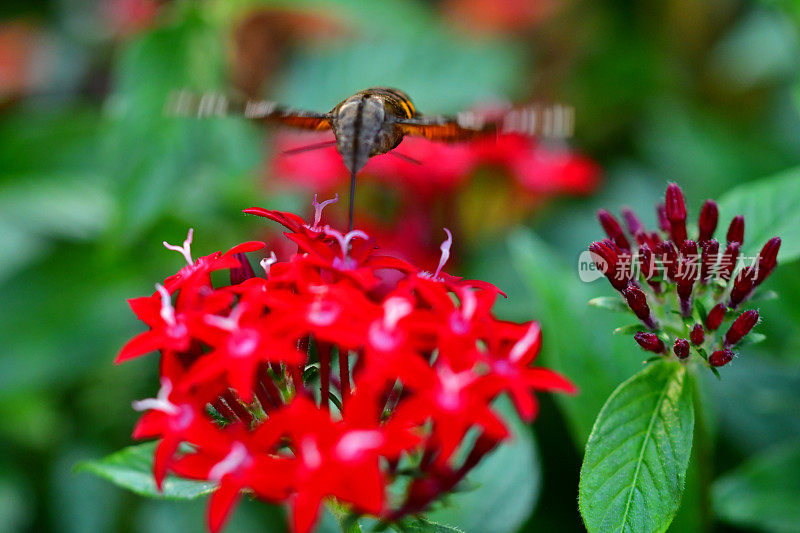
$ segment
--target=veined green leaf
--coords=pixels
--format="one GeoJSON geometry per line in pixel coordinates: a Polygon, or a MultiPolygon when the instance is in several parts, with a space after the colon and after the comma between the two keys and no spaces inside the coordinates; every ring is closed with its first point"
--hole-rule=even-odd
{"type": "Polygon", "coordinates": [[[216,489],[215,485],[211,483],[186,480],[170,476],[166,477],[162,485],[163,489],[160,493],[156,487],[152,472],[152,460],[156,442],[151,442],[125,448],[102,459],[78,463],[75,470],[79,472],[86,471],[104,478],[124,488],[146,497],[173,500],[191,500],[210,493],[216,489]]]}
{"type": "Polygon", "coordinates": [[[691,390],[685,366],[673,361],[663,361],[652,364],[624,383],[611,395],[600,413],[588,441],[580,477],[579,506],[588,532],[604,531],[659,532],[667,529],[679,506],[691,449],[694,420],[691,390]]]}

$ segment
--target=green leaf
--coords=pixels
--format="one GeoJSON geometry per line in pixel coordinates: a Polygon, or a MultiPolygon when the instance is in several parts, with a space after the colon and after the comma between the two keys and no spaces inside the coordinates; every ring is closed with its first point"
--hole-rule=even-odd
{"type": "Polygon", "coordinates": [[[685,367],[678,362],[664,361],[652,364],[624,383],[609,397],[596,422],[588,442],[580,476],[579,507],[588,531],[618,531],[649,532],[666,530],[679,506],[691,449],[694,419],[691,389],[685,367]]]}
{"type": "Polygon", "coordinates": [[[397,525],[393,526],[396,530],[405,533],[465,533],[461,529],[452,526],[439,523],[423,518],[419,518],[417,519],[407,520],[397,525]]]}
{"type": "Polygon", "coordinates": [[[425,515],[435,522],[452,525],[465,531],[489,531],[495,533],[510,533],[518,530],[534,509],[540,492],[541,475],[537,447],[529,428],[519,419],[507,398],[501,398],[496,404],[512,434],[511,440],[503,443],[476,466],[467,476],[464,483],[465,490],[449,495],[444,506],[425,515]]]}
{"type": "Polygon", "coordinates": [[[721,224],[727,224],[730,219],[737,215],[745,215],[745,254],[754,256],[769,239],[775,236],[781,237],[782,243],[778,258],[779,262],[787,262],[800,258],[800,167],[779,174],[737,187],[722,197],[719,202],[721,224]]]}
{"type": "Polygon", "coordinates": [[[588,302],[590,306],[621,312],[627,312],[630,310],[626,303],[619,297],[607,297],[597,297],[592,299],[588,302]]]}
{"type": "Polygon", "coordinates": [[[800,532],[800,448],[800,443],[792,441],[766,451],[749,459],[733,471],[720,477],[712,486],[712,503],[716,514],[725,521],[743,528],[756,528],[763,531],[780,532],[800,532]]]}
{"type": "Polygon", "coordinates": [[[612,332],[615,334],[628,335],[632,335],[638,332],[645,332],[649,330],[643,324],[631,324],[617,328],[612,332]]]}
{"type": "Polygon", "coordinates": [[[153,498],[175,500],[191,500],[213,492],[216,488],[215,484],[210,483],[186,480],[170,476],[166,477],[163,483],[163,492],[158,492],[152,473],[152,460],[156,442],[151,442],[125,448],[106,457],[98,460],[80,462],[76,466],[76,471],[80,472],[87,471],[104,478],[117,485],[132,491],[142,496],[153,498]]]}

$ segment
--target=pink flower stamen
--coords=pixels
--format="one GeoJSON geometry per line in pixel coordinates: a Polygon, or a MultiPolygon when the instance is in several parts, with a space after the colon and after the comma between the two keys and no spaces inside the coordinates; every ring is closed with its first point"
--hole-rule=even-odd
{"type": "Polygon", "coordinates": [[[383,325],[386,330],[393,330],[396,326],[399,320],[410,314],[413,309],[412,305],[406,298],[400,297],[391,297],[386,300],[383,305],[384,311],[383,325]]]}
{"type": "Polygon", "coordinates": [[[447,237],[440,247],[441,253],[441,257],[437,268],[432,277],[433,280],[438,280],[442,269],[447,262],[450,256],[450,251],[452,244],[453,240],[452,235],[449,229],[443,228],[447,236],[447,237]]]}
{"type": "Polygon", "coordinates": [[[189,228],[187,236],[182,246],[172,245],[163,240],[163,244],[167,249],[181,253],[187,262],[190,266],[194,264],[191,253],[191,245],[193,237],[193,228],[189,228]]]}
{"type": "Polygon", "coordinates": [[[518,363],[537,341],[540,335],[541,329],[539,323],[533,322],[525,334],[514,345],[508,354],[508,358],[511,362],[518,363]]]}
{"type": "Polygon", "coordinates": [[[238,329],[240,320],[245,310],[245,305],[241,304],[235,307],[231,312],[229,316],[225,317],[217,315],[206,315],[202,318],[206,324],[228,331],[234,331],[238,329]]]}
{"type": "Polygon", "coordinates": [[[155,410],[163,412],[170,415],[177,415],[180,411],[179,407],[168,400],[172,390],[172,384],[170,379],[163,377],[161,379],[161,386],[157,394],[156,398],[148,398],[132,402],[132,408],[136,411],[142,412],[149,410],[155,410]]]}
{"type": "Polygon", "coordinates": [[[269,275],[271,265],[277,262],[278,260],[273,250],[269,257],[262,259],[259,263],[266,275],[269,275]]]}
{"type": "Polygon", "coordinates": [[[318,203],[317,198],[317,194],[314,195],[314,199],[312,203],[313,207],[315,208],[314,223],[311,229],[316,230],[320,229],[319,223],[320,223],[323,210],[327,205],[338,202],[338,193],[336,193],[334,198],[318,203]]]}
{"type": "Polygon", "coordinates": [[[155,287],[161,298],[161,306],[160,315],[166,324],[173,326],[176,324],[175,313],[174,307],[172,305],[171,295],[163,285],[156,283],[155,287]]]}
{"type": "Polygon", "coordinates": [[[247,465],[251,460],[246,446],[240,442],[234,442],[231,446],[231,451],[226,455],[224,459],[217,463],[209,470],[208,477],[209,480],[219,482],[226,475],[236,471],[247,465]]]}
{"type": "Polygon", "coordinates": [[[364,453],[378,449],[384,444],[385,439],[382,433],[376,430],[352,430],[344,434],[339,440],[336,445],[335,452],[338,458],[343,461],[351,461],[358,460],[364,453]]]}

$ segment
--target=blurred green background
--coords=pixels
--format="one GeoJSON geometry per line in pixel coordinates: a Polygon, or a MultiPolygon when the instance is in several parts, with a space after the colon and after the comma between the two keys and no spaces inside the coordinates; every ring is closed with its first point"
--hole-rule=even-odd
{"type": "MultiPolygon", "coordinates": [[[[637,370],[643,357],[630,339],[610,335],[626,319],[586,307],[587,299],[612,291],[604,283],[580,284],[574,264],[589,242],[601,238],[595,210],[631,205],[653,225],[653,206],[671,179],[682,184],[693,217],[703,201],[735,187],[800,165],[800,3],[721,0],[612,1],[359,0],[218,0],[159,2],[155,0],[4,0],[0,13],[0,481],[0,531],[194,531],[203,528],[203,503],[148,502],[89,475],[72,473],[74,463],[128,446],[136,415],[129,402],[155,394],[156,357],[142,358],[117,368],[111,361],[125,340],[140,330],[124,299],[151,292],[155,283],[181,266],[160,241],[181,242],[188,227],[194,227],[196,256],[264,235],[263,224],[239,212],[253,204],[308,212],[309,196],[268,191],[270,133],[241,119],[177,120],[162,116],[165,94],[174,89],[240,91],[323,112],[359,89],[379,84],[404,88],[422,111],[452,113],[490,99],[566,101],[576,107],[577,133],[573,146],[602,165],[602,184],[592,196],[543,199],[521,224],[464,242],[458,272],[495,282],[510,296],[497,311],[507,319],[541,319],[545,334],[544,360],[581,384],[582,395],[568,399],[543,398],[542,413],[523,441],[530,459],[529,503],[508,526],[485,523],[474,531],[581,531],[576,499],[582,449],[594,418],[611,390],[637,370]]],[[[781,266],[768,283],[782,298],[760,303],[766,342],[743,350],[742,356],[703,389],[711,441],[695,447],[682,508],[671,531],[737,530],[800,531],[800,486],[796,440],[800,434],[800,269],[796,263],[781,266]]],[[[227,531],[281,531],[283,511],[248,501],[238,509],[227,531]]],[[[481,220],[480,195],[466,208],[481,220]]]]}

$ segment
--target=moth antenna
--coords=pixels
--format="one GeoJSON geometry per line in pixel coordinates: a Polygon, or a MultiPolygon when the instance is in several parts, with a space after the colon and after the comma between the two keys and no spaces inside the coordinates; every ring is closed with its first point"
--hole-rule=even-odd
{"type": "Polygon", "coordinates": [[[283,151],[282,154],[287,156],[294,155],[305,152],[330,147],[336,145],[336,140],[329,140],[304,146],[283,151]]]}
{"type": "Polygon", "coordinates": [[[423,165],[422,161],[413,158],[404,154],[398,153],[390,150],[389,154],[395,157],[410,163],[418,165],[423,165]]]}

